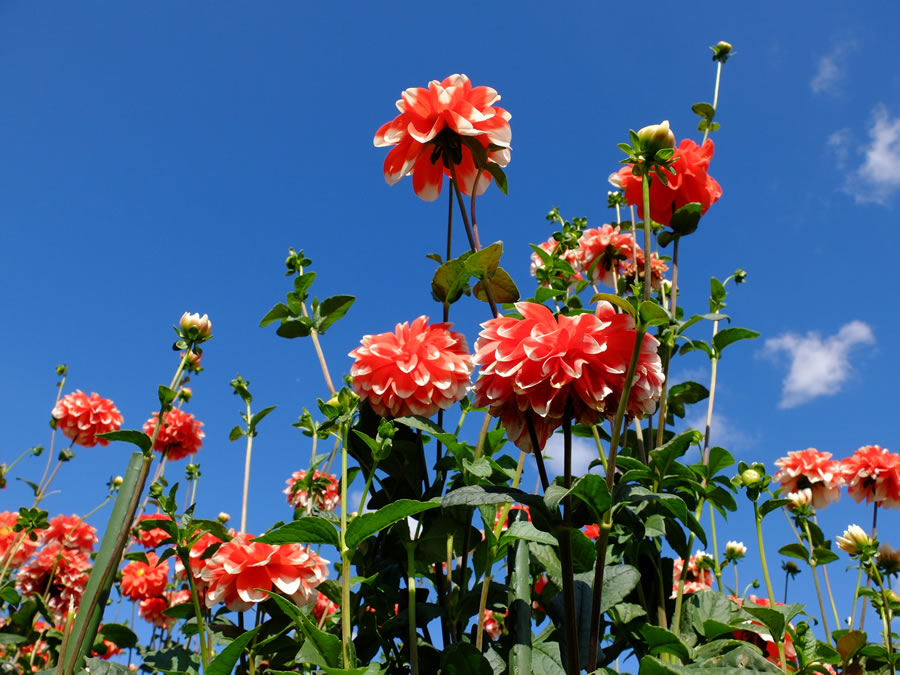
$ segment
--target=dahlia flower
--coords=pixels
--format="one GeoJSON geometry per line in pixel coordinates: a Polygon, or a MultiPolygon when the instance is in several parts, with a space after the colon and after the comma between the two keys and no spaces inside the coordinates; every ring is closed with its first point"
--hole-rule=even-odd
{"type": "MultiPolygon", "coordinates": [[[[780,657],[777,643],[769,632],[762,631],[758,632],[744,629],[733,632],[734,638],[756,645],[767,659],[776,665],[780,665],[780,657]]],[[[791,662],[798,657],[789,632],[785,632],[784,639],[785,658],[791,662]]],[[[769,599],[750,594],[747,599],[751,603],[764,607],[771,607],[769,599]]],[[[739,607],[743,607],[743,598],[730,597],[732,601],[736,603],[739,607]]],[[[744,623],[757,626],[763,626],[759,621],[753,620],[744,623]]],[[[785,604],[776,602],[776,607],[785,604]]],[[[789,624],[792,628],[794,624],[789,624]]]]}
{"type": "Polygon", "coordinates": [[[78,515],[69,516],[59,515],[49,521],[49,526],[44,532],[44,541],[48,544],[55,541],[62,544],[64,548],[74,549],[89,555],[93,552],[94,546],[98,541],[95,528],[82,520],[78,515]]]}
{"type": "MultiPolygon", "coordinates": [[[[713,572],[708,568],[702,566],[703,559],[709,556],[703,550],[690,557],[685,578],[683,595],[711,589],[713,581],[713,572]]],[[[676,598],[684,567],[684,560],[680,557],[674,560],[673,569],[673,588],[671,598],[676,598]]]]}
{"type": "MultiPolygon", "coordinates": [[[[631,246],[628,247],[628,252],[632,258],[621,265],[620,274],[629,284],[643,282],[646,269],[644,251],[638,246],[632,243],[634,251],[631,255],[631,246]]],[[[667,264],[660,258],[656,252],[652,252],[650,261],[651,267],[651,287],[655,290],[661,290],[665,275],[669,268],[667,264]]]]}
{"type": "Polygon", "coordinates": [[[169,565],[168,561],[158,562],[158,556],[152,552],[147,552],[147,563],[137,560],[131,562],[122,569],[121,591],[123,595],[133,600],[141,600],[162,594],[168,582],[169,565]]]}
{"type": "Polygon", "coordinates": [[[122,416],[111,400],[102,398],[96,392],[88,396],[79,389],[58,400],[51,414],[56,421],[57,427],[66,437],[72,439],[74,443],[86,447],[93,447],[99,443],[103,447],[110,442],[102,438],[97,438],[97,434],[120,430],[123,420],[122,416]]]}
{"type": "MultiPolygon", "coordinates": [[[[313,497],[313,504],[317,509],[325,511],[334,511],[340,503],[340,496],[339,483],[336,476],[316,470],[313,474],[311,489],[313,497]]],[[[286,482],[287,486],[283,492],[287,497],[288,504],[295,508],[307,508],[309,504],[308,490],[295,488],[298,482],[302,484],[308,474],[304,469],[293,473],[286,482]]]]}
{"type": "MultiPolygon", "coordinates": [[[[570,276],[565,276],[562,278],[571,285],[584,278],[578,271],[581,267],[581,260],[582,254],[579,248],[568,249],[561,254],[560,258],[571,266],[575,273],[570,276]]],[[[531,256],[530,272],[532,276],[537,277],[537,270],[544,268],[544,263],[540,256],[534,251],[531,256]]],[[[543,250],[551,255],[558,245],[557,241],[552,237],[538,246],[543,250]]],[[[542,285],[547,285],[543,281],[542,285]]]]}
{"type": "Polygon", "coordinates": [[[8,563],[8,568],[15,568],[27,561],[42,544],[42,533],[35,533],[39,535],[33,541],[27,533],[23,536],[22,532],[16,532],[14,528],[18,521],[19,513],[6,511],[0,513],[0,568],[8,563]]]}
{"type": "Polygon", "coordinates": [[[615,280],[625,260],[630,254],[634,236],[628,233],[622,233],[619,227],[607,224],[597,228],[586,229],[579,240],[580,261],[582,267],[593,282],[600,282],[609,287],[615,287],[615,280]]]}
{"type": "Polygon", "coordinates": [[[138,615],[146,621],[160,628],[171,630],[176,621],[175,618],[164,615],[163,612],[169,609],[169,602],[164,596],[155,596],[142,599],[138,604],[138,615]]]}
{"type": "Polygon", "coordinates": [[[876,445],[860,447],[852,456],[841,461],[840,470],[844,482],[847,486],[849,495],[858,503],[865,499],[867,504],[873,502],[885,508],[900,508],[900,456],[876,445]]]}
{"type": "Polygon", "coordinates": [[[591,524],[585,526],[582,530],[585,536],[591,539],[596,541],[599,537],[600,533],[600,528],[599,524],[591,524]]]}
{"type": "MultiPolygon", "coordinates": [[[[567,405],[571,404],[576,420],[586,424],[595,424],[601,415],[613,415],[624,390],[624,382],[636,338],[633,319],[628,314],[616,314],[610,303],[599,303],[595,314],[555,317],[544,305],[520,301],[515,307],[523,318],[501,316],[485,322],[476,345],[475,362],[482,366],[481,375],[474,388],[473,407],[488,407],[492,416],[501,418],[510,438],[519,448],[529,452],[533,450],[524,416],[531,414],[540,449],[562,421],[567,405]]],[[[664,376],[657,351],[658,343],[653,336],[644,335],[627,408],[629,416],[652,412],[659,397],[664,376]]]]}
{"type": "Polygon", "coordinates": [[[138,517],[133,528],[133,539],[147,549],[153,549],[159,546],[171,536],[163,529],[158,527],[148,530],[143,529],[139,527],[141,522],[149,520],[161,520],[172,521],[171,517],[163,513],[157,513],[153,514],[143,514],[138,517]]]}
{"type": "MultiPolygon", "coordinates": [[[[651,219],[665,225],[670,225],[672,215],[675,211],[689,203],[696,202],[701,203],[701,215],[706,213],[711,204],[715,203],[722,195],[722,188],[708,173],[709,164],[714,152],[714,145],[712,139],[707,139],[701,147],[689,139],[683,139],[674,155],[677,160],[671,165],[676,175],[667,174],[669,183],[665,184],[655,176],[650,183],[651,219]]],[[[618,171],[627,202],[638,207],[638,216],[643,218],[642,178],[633,174],[631,165],[627,165],[618,171]]]]}
{"type": "MultiPolygon", "coordinates": [[[[454,74],[439,82],[433,79],[426,88],[410,88],[405,90],[395,105],[401,114],[378,129],[373,142],[376,147],[396,146],[387,154],[384,165],[384,177],[391,186],[412,173],[414,190],[421,199],[432,202],[440,195],[444,174],[450,175],[450,166],[455,164],[460,190],[471,196],[478,173],[471,151],[462,141],[462,137],[472,137],[487,151],[488,161],[504,167],[509,163],[511,132],[509,124],[510,114],[502,108],[493,106],[501,98],[494,89],[484,86],[472,87],[467,75],[454,74]]],[[[482,171],[476,194],[482,194],[492,179],[489,171],[482,171]]]]}
{"type": "MultiPolygon", "coordinates": [[[[203,423],[196,420],[192,414],[184,412],[176,407],[166,413],[165,422],[157,436],[153,447],[155,451],[165,454],[169,460],[176,461],[198,452],[202,445],[202,439],[206,436],[202,429],[203,423]]],[[[156,427],[159,413],[155,413],[143,426],[143,431],[151,438],[156,427]]]]}
{"type": "Polygon", "coordinates": [[[69,608],[70,603],[77,608],[79,604],[87,582],[91,566],[88,557],[78,550],[61,547],[60,542],[53,542],[40,550],[36,556],[19,570],[16,581],[16,586],[22,596],[29,597],[40,595],[45,598],[54,618],[61,624],[69,608]]]}
{"type": "Polygon", "coordinates": [[[470,382],[473,366],[464,335],[451,330],[452,324],[442,323],[428,326],[428,317],[421,316],[411,323],[397,324],[394,332],[363,336],[360,346],[348,354],[356,360],[350,371],[353,389],[361,398],[367,400],[374,411],[382,417],[416,415],[430,417],[441,409],[447,409],[466,395],[470,382]]]}
{"type": "Polygon", "coordinates": [[[269,595],[258,589],[269,590],[276,589],[289,596],[299,606],[313,602],[316,597],[316,587],[328,577],[327,562],[300,544],[272,545],[251,541],[252,537],[247,534],[240,534],[222,545],[212,557],[208,559],[206,567],[201,571],[201,577],[208,586],[205,605],[211,609],[218,604],[224,604],[230,611],[245,611],[255,603],[265,600],[269,595]]]}
{"type": "MultiPolygon", "coordinates": [[[[189,553],[189,562],[191,569],[192,575],[198,588],[205,588],[206,585],[202,578],[202,572],[208,566],[210,558],[205,556],[207,549],[211,546],[221,544],[221,539],[208,532],[204,534],[193,544],[189,553]]],[[[175,574],[177,578],[185,578],[185,572],[180,559],[176,557],[175,566],[175,574]]]]}
{"type": "MultiPolygon", "coordinates": [[[[508,529],[510,516],[511,516],[513,511],[520,510],[524,512],[525,518],[528,522],[531,522],[530,508],[526,505],[516,504],[512,504],[502,526],[501,531],[505,531],[508,529]]],[[[497,526],[500,522],[500,518],[502,513],[502,506],[499,507],[495,516],[495,520],[492,529],[496,531],[497,526]]]]}
{"type": "Polygon", "coordinates": [[[332,601],[322,593],[318,592],[316,602],[313,608],[313,615],[318,625],[322,625],[327,619],[337,612],[339,608],[337,604],[332,601]]]}
{"type": "Polygon", "coordinates": [[[821,452],[813,448],[789,452],[788,456],[776,460],[775,464],[779,469],[774,476],[774,480],[780,483],[779,494],[794,493],[807,488],[811,491],[812,504],[817,510],[840,499],[840,487],[843,481],[840,462],[831,459],[832,453],[821,452]]]}
{"type": "Polygon", "coordinates": [[[872,545],[872,540],[863,528],[855,524],[848,527],[841,536],[836,537],[836,543],[837,547],[852,556],[856,556],[864,552],[866,548],[872,545]]]}
{"type": "Polygon", "coordinates": [[[502,614],[491,610],[485,609],[483,622],[484,630],[491,638],[493,640],[498,640],[503,631],[503,627],[497,617],[504,619],[508,614],[508,610],[502,614]]]}

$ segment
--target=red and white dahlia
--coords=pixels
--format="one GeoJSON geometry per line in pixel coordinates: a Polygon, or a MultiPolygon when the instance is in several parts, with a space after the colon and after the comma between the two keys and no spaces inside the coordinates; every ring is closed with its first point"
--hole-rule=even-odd
{"type": "Polygon", "coordinates": [[[861,447],[850,457],[841,461],[840,468],[844,482],[847,486],[849,495],[858,503],[865,499],[866,503],[874,502],[880,506],[893,509],[900,508],[900,455],[875,445],[861,447]]]}
{"type": "Polygon", "coordinates": [[[774,480],[780,483],[779,494],[786,495],[809,489],[813,506],[818,510],[840,499],[840,487],[843,481],[840,462],[831,459],[832,454],[828,452],[821,452],[813,448],[802,450],[790,451],[787,456],[776,460],[774,464],[780,468],[774,475],[774,480]]]}
{"type": "Polygon", "coordinates": [[[362,345],[348,354],[356,360],[350,371],[354,391],[363,399],[367,400],[374,411],[382,417],[417,415],[430,417],[442,409],[447,409],[466,395],[474,366],[463,335],[450,329],[453,324],[443,323],[428,325],[428,316],[421,316],[411,323],[397,324],[394,332],[363,336],[362,345]]]}
{"type": "MultiPolygon", "coordinates": [[[[486,150],[488,161],[506,167],[510,158],[511,129],[509,124],[510,114],[502,108],[493,106],[500,98],[496,90],[485,86],[473,87],[465,74],[454,74],[440,82],[433,80],[425,88],[411,88],[404,90],[396,104],[399,115],[378,129],[373,142],[376,147],[396,146],[387,154],[384,165],[384,177],[391,186],[412,173],[414,190],[421,199],[432,202],[440,195],[444,174],[451,175],[449,167],[454,166],[461,191],[468,195],[472,194],[478,172],[470,149],[461,141],[462,137],[473,137],[486,150]]],[[[491,173],[482,169],[477,188],[477,194],[482,194],[491,181],[491,173]]]]}
{"type": "Polygon", "coordinates": [[[169,565],[167,560],[160,563],[157,555],[149,551],[146,555],[147,562],[136,560],[131,562],[122,569],[121,591],[123,595],[133,600],[142,600],[162,594],[168,582],[169,565]]]}
{"type": "Polygon", "coordinates": [[[111,400],[102,398],[96,392],[88,396],[79,389],[58,400],[51,414],[56,421],[57,427],[64,435],[83,447],[93,447],[99,443],[102,447],[108,445],[109,441],[96,437],[97,434],[120,430],[123,420],[122,416],[111,400]]]}
{"type": "MultiPolygon", "coordinates": [[[[339,481],[335,475],[329,474],[316,470],[313,474],[312,482],[310,487],[313,497],[313,504],[317,509],[325,511],[334,511],[340,503],[339,481]]],[[[305,489],[296,487],[298,483],[304,483],[307,473],[304,469],[293,473],[286,482],[287,486],[283,492],[287,497],[288,503],[295,508],[307,508],[309,504],[309,492],[305,489]]]]}
{"type": "Polygon", "coordinates": [[[45,543],[56,542],[62,544],[64,548],[77,550],[89,555],[93,552],[94,545],[98,542],[97,529],[85,522],[77,515],[68,516],[58,515],[49,521],[49,526],[44,532],[44,539],[45,543]]]}
{"type": "MultiPolygon", "coordinates": [[[[174,407],[166,413],[165,422],[157,436],[153,447],[155,451],[166,454],[169,460],[175,461],[197,453],[202,446],[202,439],[206,436],[202,429],[203,423],[195,419],[193,415],[174,407]]],[[[159,413],[155,413],[144,425],[143,430],[148,436],[152,437],[157,424],[159,413]]]]}

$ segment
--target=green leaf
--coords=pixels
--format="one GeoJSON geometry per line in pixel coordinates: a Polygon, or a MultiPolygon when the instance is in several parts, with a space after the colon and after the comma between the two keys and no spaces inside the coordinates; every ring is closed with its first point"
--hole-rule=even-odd
{"type": "Polygon", "coordinates": [[[605,478],[594,474],[587,474],[575,482],[571,493],[581,499],[590,510],[593,517],[596,522],[600,522],[604,514],[609,508],[611,504],[611,498],[605,478]]]}
{"type": "Polygon", "coordinates": [[[814,549],[814,558],[817,564],[822,565],[830,563],[839,560],[839,556],[831,550],[827,548],[818,547],[814,549]]]}
{"type": "Polygon", "coordinates": [[[347,295],[337,295],[325,299],[319,306],[320,309],[321,319],[316,327],[318,333],[323,334],[338,320],[344,316],[355,301],[355,297],[347,295]]]}
{"type": "Polygon", "coordinates": [[[118,647],[124,649],[137,646],[138,639],[136,634],[128,627],[122,624],[109,623],[102,626],[99,631],[99,635],[112,642],[118,647]]]}
{"type": "Polygon", "coordinates": [[[324,519],[308,516],[288,523],[257,537],[252,541],[275,545],[279,545],[299,543],[308,544],[324,544],[339,547],[339,539],[338,532],[332,524],[324,519]]]}
{"type": "Polygon", "coordinates": [[[187,619],[195,616],[195,611],[192,602],[185,602],[168,608],[162,612],[164,615],[172,618],[181,619],[187,619]]]}
{"type": "Polygon", "coordinates": [[[264,327],[272,323],[286,318],[292,315],[288,306],[282,303],[278,303],[264,316],[259,325],[260,327],[264,327]]]}
{"type": "Polygon", "coordinates": [[[415,514],[441,506],[441,502],[438,497],[433,500],[425,502],[407,499],[400,499],[383,507],[372,513],[367,513],[356,517],[349,523],[345,537],[345,544],[351,550],[359,546],[362,541],[399,521],[415,514]]]}
{"type": "Polygon", "coordinates": [[[854,630],[846,633],[837,640],[836,646],[837,650],[841,657],[842,661],[846,664],[853,658],[860,649],[866,645],[868,638],[865,632],[854,630]]]}
{"type": "Polygon", "coordinates": [[[241,634],[223,649],[215,658],[204,671],[204,675],[230,675],[233,671],[234,667],[245,648],[250,642],[262,626],[258,626],[241,634]]]}
{"type": "Polygon", "coordinates": [[[175,399],[176,395],[177,395],[175,391],[169,387],[164,385],[159,385],[158,390],[158,398],[161,404],[164,408],[168,408],[175,399]]]}
{"type": "Polygon", "coordinates": [[[711,121],[715,115],[715,110],[711,104],[704,102],[700,102],[692,105],[691,110],[700,117],[711,121]]]}
{"type": "Polygon", "coordinates": [[[615,295],[603,293],[597,293],[591,299],[591,303],[595,303],[599,301],[605,301],[617,306],[625,312],[631,315],[636,321],[637,317],[637,311],[633,305],[623,298],[615,295]]]}
{"type": "Polygon", "coordinates": [[[438,267],[433,277],[431,286],[433,295],[439,302],[451,304],[457,301],[462,296],[463,288],[471,275],[463,259],[457,259],[449,260],[438,267]]]}
{"type": "Polygon", "coordinates": [[[282,321],[280,326],[276,329],[276,334],[282,337],[290,339],[309,336],[312,325],[312,321],[305,317],[294,318],[294,316],[282,321]]]}
{"type": "Polygon", "coordinates": [[[723,302],[727,294],[724,285],[715,277],[710,277],[711,297],[716,304],[719,304],[723,302]]]}
{"type": "Polygon", "coordinates": [[[250,421],[249,426],[255,429],[259,422],[263,419],[269,414],[276,409],[277,406],[271,406],[264,409],[253,415],[250,421]]]}
{"type": "Polygon", "coordinates": [[[779,550],[779,554],[799,559],[809,563],[809,553],[806,547],[797,542],[783,546],[779,550]]]}
{"type": "Polygon", "coordinates": [[[546,641],[534,645],[532,652],[532,663],[533,673],[544,675],[566,675],[565,671],[562,665],[562,658],[559,651],[559,646],[557,642],[546,641]]]}
{"type": "Polygon", "coordinates": [[[305,299],[312,284],[316,277],[316,272],[307,272],[294,278],[294,288],[295,292],[300,299],[305,299]]]}
{"type": "Polygon", "coordinates": [[[22,600],[12,584],[0,588],[0,598],[12,605],[17,605],[22,600]]]}
{"type": "Polygon", "coordinates": [[[498,486],[466,486],[448,492],[441,501],[441,508],[464,505],[471,506],[517,502],[534,507],[543,507],[543,501],[540,496],[530,494],[518,489],[498,486]]]}
{"type": "Polygon", "coordinates": [[[441,654],[441,675],[494,675],[493,670],[485,657],[469,642],[458,642],[446,648],[441,654]]]}
{"type": "Polygon", "coordinates": [[[164,673],[182,673],[187,672],[200,673],[200,659],[198,654],[179,645],[167,649],[144,653],[143,657],[144,665],[164,673]]]}
{"type": "Polygon", "coordinates": [[[663,248],[667,247],[669,243],[675,240],[676,236],[674,233],[669,230],[661,230],[657,236],[658,245],[663,248]]]}
{"type": "Polygon", "coordinates": [[[792,500],[772,498],[762,503],[759,507],[760,514],[764,516],[777,509],[791,503],[792,500]]]}
{"type": "MultiPolygon", "coordinates": [[[[116,663],[103,660],[99,658],[91,657],[86,659],[86,665],[89,669],[90,675],[131,675],[132,671],[126,666],[116,663]]],[[[56,672],[55,670],[50,672],[56,672]]]]}
{"type": "Polygon", "coordinates": [[[640,628],[640,632],[647,641],[647,645],[650,654],[655,655],[663,653],[673,654],[683,661],[688,663],[691,659],[691,650],[678,636],[667,629],[649,624],[645,624],[640,628]]]}
{"type": "Polygon", "coordinates": [[[744,328],[733,327],[726,328],[718,332],[713,339],[713,344],[717,352],[721,354],[725,347],[739,340],[752,339],[760,337],[760,333],[744,328]]]}
{"type": "Polygon", "coordinates": [[[498,268],[491,277],[478,282],[473,289],[473,295],[478,299],[487,302],[487,296],[482,285],[487,284],[491,291],[493,299],[498,303],[511,303],[520,300],[520,293],[515,283],[509,274],[502,268],[498,268]]]}
{"type": "Polygon", "coordinates": [[[702,205],[697,202],[691,202],[676,210],[673,214],[670,223],[673,232],[678,236],[686,236],[696,231],[701,217],[702,205]]]}
{"type": "Polygon", "coordinates": [[[466,266],[471,272],[479,278],[492,275],[498,268],[503,250],[503,243],[498,241],[483,249],[472,254],[466,260],[466,266]]]}
{"type": "Polygon", "coordinates": [[[319,629],[313,621],[288,599],[271,591],[265,591],[281,610],[291,618],[294,623],[307,638],[304,647],[308,644],[315,651],[312,655],[307,651],[304,657],[306,661],[315,665],[341,668],[341,639],[336,636],[319,629]]]}
{"type": "Polygon", "coordinates": [[[492,176],[496,182],[498,187],[504,195],[508,195],[508,180],[502,167],[498,164],[492,161],[488,161],[485,168],[492,176]]]}
{"type": "Polygon", "coordinates": [[[638,584],[640,580],[640,572],[631,565],[623,564],[607,567],[604,574],[602,598],[600,608],[601,614],[606,612],[624,600],[638,584]]]}
{"type": "Polygon", "coordinates": [[[239,426],[235,426],[230,432],[228,437],[230,441],[234,441],[239,439],[245,435],[246,431],[239,426]]]}
{"type": "Polygon", "coordinates": [[[149,436],[142,431],[136,430],[122,430],[95,434],[99,438],[111,441],[122,441],[130,443],[137,446],[144,452],[148,452],[151,447],[151,440],[149,436]]]}
{"type": "Polygon", "coordinates": [[[499,541],[499,545],[502,546],[518,539],[540,543],[552,546],[557,546],[557,541],[554,536],[546,532],[539,530],[530,522],[521,520],[517,520],[502,534],[499,541]]]}
{"type": "Polygon", "coordinates": [[[640,305],[640,315],[641,323],[647,326],[662,325],[670,323],[671,317],[669,312],[659,305],[652,301],[643,301],[640,305]]]}

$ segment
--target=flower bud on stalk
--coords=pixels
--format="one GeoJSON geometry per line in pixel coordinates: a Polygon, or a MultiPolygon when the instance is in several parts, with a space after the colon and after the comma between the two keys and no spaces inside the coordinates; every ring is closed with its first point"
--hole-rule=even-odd
{"type": "Polygon", "coordinates": [[[747,549],[743,542],[733,541],[728,541],[725,550],[725,560],[734,561],[741,559],[746,555],[747,549]]]}
{"type": "Polygon", "coordinates": [[[228,513],[224,512],[220,512],[217,517],[217,520],[224,525],[225,524],[229,521],[231,517],[228,513]]]}
{"type": "Polygon", "coordinates": [[[638,139],[640,139],[648,161],[652,161],[659,150],[675,148],[675,139],[674,134],[670,129],[668,119],[659,124],[651,125],[644,127],[637,132],[638,139]]]}
{"type": "Polygon", "coordinates": [[[754,469],[747,469],[741,473],[741,479],[745,487],[751,488],[758,486],[761,479],[760,473],[754,469]]]}
{"type": "Polygon", "coordinates": [[[201,317],[198,312],[192,314],[185,312],[182,316],[179,323],[181,334],[184,339],[198,342],[203,342],[211,338],[211,322],[206,313],[201,317]]]}

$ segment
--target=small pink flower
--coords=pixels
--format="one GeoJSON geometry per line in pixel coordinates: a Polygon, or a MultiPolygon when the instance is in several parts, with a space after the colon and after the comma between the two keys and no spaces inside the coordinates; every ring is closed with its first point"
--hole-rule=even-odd
{"type": "Polygon", "coordinates": [[[447,409],[466,395],[473,367],[464,335],[450,329],[452,324],[440,323],[428,326],[428,317],[421,316],[411,323],[397,324],[394,332],[363,336],[362,345],[348,354],[356,360],[349,372],[353,378],[353,390],[363,399],[368,401],[374,412],[383,417],[397,417],[415,415],[430,417],[442,409],[447,409]]]}
{"type": "Polygon", "coordinates": [[[295,544],[275,546],[251,541],[251,535],[241,534],[222,545],[208,561],[206,566],[201,572],[201,577],[208,586],[205,605],[211,609],[218,604],[224,604],[230,611],[245,611],[255,603],[265,600],[269,596],[263,591],[276,589],[289,596],[299,606],[315,601],[316,587],[328,577],[327,562],[301,545],[295,544]]]}
{"type": "MultiPolygon", "coordinates": [[[[192,414],[184,412],[177,408],[173,408],[166,414],[165,423],[159,432],[153,447],[155,451],[165,453],[169,460],[176,461],[198,452],[202,445],[202,439],[206,436],[202,429],[203,423],[195,419],[192,414]]],[[[144,425],[143,430],[148,436],[152,437],[156,426],[159,413],[155,413],[144,425]]]]}
{"type": "Polygon", "coordinates": [[[68,438],[72,439],[76,444],[86,447],[93,447],[99,443],[102,447],[108,445],[109,441],[101,438],[97,438],[97,434],[119,431],[124,419],[111,400],[102,398],[96,392],[88,396],[78,389],[59,400],[52,411],[52,416],[56,421],[58,429],[68,438]]]}
{"type": "MultiPolygon", "coordinates": [[[[340,503],[340,496],[339,483],[336,476],[316,470],[313,475],[311,489],[313,496],[313,504],[317,509],[325,511],[334,511],[340,503]]],[[[306,489],[295,489],[296,483],[303,482],[307,474],[304,469],[293,473],[287,481],[287,487],[283,492],[287,497],[287,501],[295,508],[307,508],[309,504],[309,497],[306,489]]]]}
{"type": "Polygon", "coordinates": [[[783,496],[809,489],[813,506],[818,510],[840,499],[840,487],[843,482],[840,462],[831,459],[832,453],[821,452],[813,448],[803,450],[790,451],[787,456],[776,460],[774,464],[780,468],[774,475],[774,480],[780,483],[779,493],[783,496]]]}
{"type": "Polygon", "coordinates": [[[622,233],[619,227],[607,224],[597,228],[586,229],[579,240],[580,261],[582,268],[593,282],[599,282],[610,287],[614,287],[615,279],[622,264],[630,253],[633,236],[629,233],[622,233]]]}

